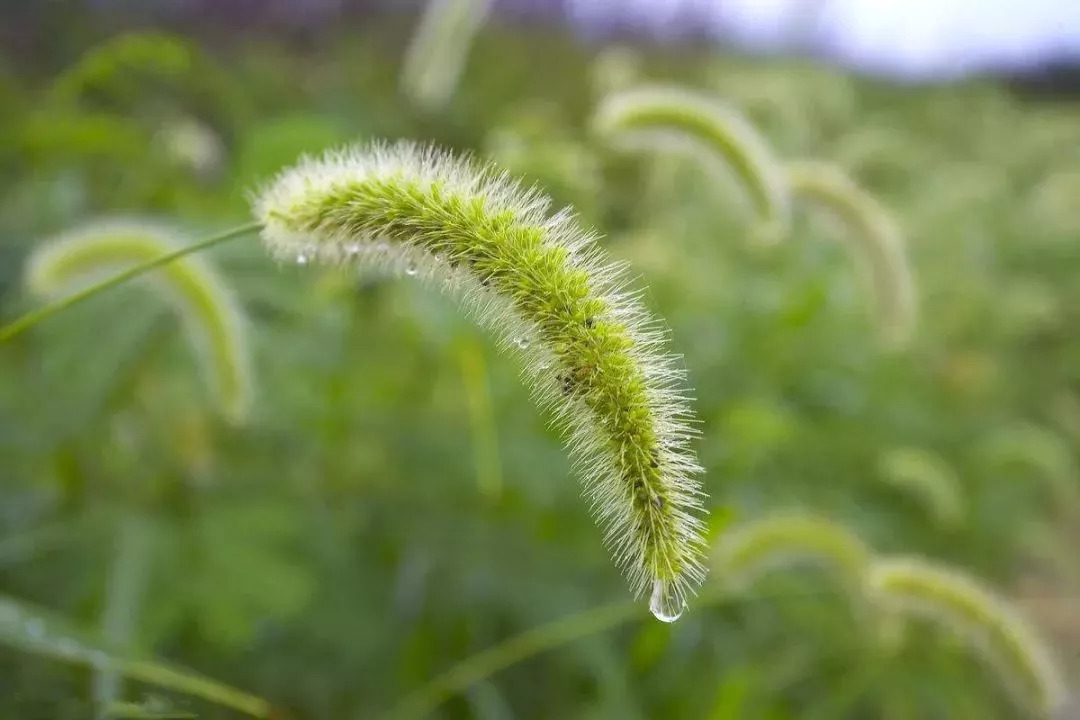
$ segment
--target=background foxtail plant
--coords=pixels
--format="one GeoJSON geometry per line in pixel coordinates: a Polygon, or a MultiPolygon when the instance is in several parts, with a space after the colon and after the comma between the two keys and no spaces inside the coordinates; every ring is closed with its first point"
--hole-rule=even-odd
{"type": "Polygon", "coordinates": [[[666,152],[671,151],[687,152],[729,171],[751,203],[758,221],[757,236],[760,240],[775,241],[784,238],[789,231],[790,202],[781,165],[776,161],[768,144],[751,124],[733,108],[710,96],[673,86],[643,85],[610,94],[601,101],[592,119],[593,130],[601,140],[624,151],[666,152]]]}
{"type": "Polygon", "coordinates": [[[903,238],[897,224],[885,207],[856,184],[839,168],[827,163],[812,161],[800,161],[787,164],[785,172],[790,192],[796,200],[822,207],[838,216],[846,226],[845,238],[862,277],[865,291],[874,298],[875,317],[883,339],[891,346],[904,345],[914,332],[917,315],[917,302],[915,285],[903,238]]]}
{"type": "Polygon", "coordinates": [[[726,530],[713,548],[711,568],[719,577],[719,581],[737,589],[745,589],[762,576],[783,567],[805,564],[816,566],[835,573],[851,590],[860,587],[873,552],[855,534],[838,523],[823,517],[805,513],[786,512],[739,524],[726,530]]]}
{"type": "Polygon", "coordinates": [[[911,497],[926,508],[929,513],[943,528],[954,528],[963,521],[965,513],[963,491],[959,479],[951,467],[939,456],[923,449],[911,447],[898,447],[884,451],[880,456],[878,466],[880,475],[885,482],[911,497]]]}
{"type": "Polygon", "coordinates": [[[254,214],[263,225],[262,237],[273,255],[286,261],[378,266],[435,282],[458,297],[480,323],[494,330],[504,348],[524,359],[524,375],[538,404],[551,412],[562,431],[596,517],[605,527],[605,539],[636,593],[651,587],[650,608],[657,617],[668,622],[680,616],[687,594],[702,581],[701,490],[695,476],[700,471],[688,444],[693,435],[681,368],[662,351],[663,333],[625,285],[621,268],[605,258],[592,237],[566,211],[552,214],[543,195],[525,190],[496,171],[433,149],[403,143],[354,148],[307,160],[286,171],[254,198],[254,214]]]}
{"type": "Polygon", "coordinates": [[[904,614],[925,619],[966,638],[975,652],[995,669],[1001,681],[1012,693],[1018,705],[1034,712],[1038,717],[1051,718],[1064,706],[1068,698],[1065,680],[1048,648],[1024,618],[1005,600],[965,573],[913,557],[876,559],[867,576],[867,593],[878,604],[904,614]]]}
{"type": "Polygon", "coordinates": [[[1068,445],[1059,434],[1048,428],[1032,422],[1018,421],[997,429],[985,438],[980,449],[986,461],[992,462],[996,470],[1020,479],[1031,478],[1043,484],[1049,490],[1047,498],[1061,517],[1076,518],[1080,512],[1080,470],[1068,445]]]}
{"type": "Polygon", "coordinates": [[[473,38],[483,25],[494,0],[428,0],[414,33],[408,45],[401,76],[402,90],[410,100],[426,110],[437,110],[448,102],[457,88],[460,77],[465,67],[473,38]]]}
{"type": "Polygon", "coordinates": [[[243,101],[218,67],[201,50],[198,45],[179,35],[146,31],[124,33],[108,39],[87,52],[57,77],[50,88],[45,104],[49,108],[77,118],[81,109],[96,108],[110,115],[122,112],[136,117],[145,108],[153,109],[149,119],[161,122],[163,107],[216,124],[228,137],[234,122],[244,117],[243,101]],[[156,103],[146,103],[148,93],[160,97],[156,103]]]}
{"type": "MultiPolygon", "coordinates": [[[[146,281],[176,309],[197,356],[212,396],[226,419],[237,424],[245,420],[252,403],[252,362],[246,338],[247,322],[235,294],[213,268],[202,258],[187,255],[146,276],[146,281]]],[[[114,274],[157,259],[181,247],[174,232],[164,226],[130,218],[110,218],[89,223],[66,232],[42,244],[28,260],[26,283],[31,291],[42,296],[61,299],[73,295],[114,274]]]]}

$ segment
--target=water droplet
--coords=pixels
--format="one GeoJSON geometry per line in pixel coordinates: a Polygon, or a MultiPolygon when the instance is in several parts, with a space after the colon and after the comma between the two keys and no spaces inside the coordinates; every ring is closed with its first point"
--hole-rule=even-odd
{"type": "Polygon", "coordinates": [[[357,243],[351,243],[346,246],[345,250],[348,255],[353,256],[357,255],[360,251],[360,245],[357,243]]]}
{"type": "Polygon", "coordinates": [[[411,276],[415,276],[418,274],[418,270],[416,266],[412,264],[406,265],[405,271],[406,275],[411,276]]]}
{"type": "Polygon", "coordinates": [[[649,606],[652,613],[660,622],[670,623],[674,622],[680,618],[686,606],[680,595],[670,582],[658,579],[654,581],[649,606]]]}
{"type": "Polygon", "coordinates": [[[524,349],[529,347],[530,343],[528,339],[524,337],[521,337],[514,340],[515,344],[520,348],[524,349]]]}
{"type": "Polygon", "coordinates": [[[39,639],[45,636],[45,628],[44,623],[41,619],[33,618],[26,622],[25,629],[28,635],[33,638],[39,639]]]}
{"type": "Polygon", "coordinates": [[[301,265],[305,265],[308,263],[308,259],[307,255],[301,253],[297,255],[296,260],[297,264],[301,265]]]}

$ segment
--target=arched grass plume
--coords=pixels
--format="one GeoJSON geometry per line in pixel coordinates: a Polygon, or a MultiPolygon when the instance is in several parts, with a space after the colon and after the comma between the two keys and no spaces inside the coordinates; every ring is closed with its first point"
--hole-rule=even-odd
{"type": "Polygon", "coordinates": [[[482,26],[490,11],[494,0],[429,0],[408,46],[401,77],[401,87],[408,98],[424,109],[433,110],[445,105],[457,87],[473,38],[482,26]]]}
{"type": "Polygon", "coordinates": [[[1049,491],[1050,500],[1063,515],[1076,517],[1080,512],[1080,469],[1075,460],[1070,445],[1062,436],[1050,429],[1028,421],[1015,421],[996,430],[983,441],[982,455],[999,471],[1018,473],[1023,477],[1032,475],[1043,482],[1049,491]]]}
{"type": "Polygon", "coordinates": [[[54,98],[65,102],[77,102],[86,95],[108,93],[116,95],[133,90],[131,73],[145,74],[150,73],[163,77],[181,76],[190,72],[198,56],[196,50],[181,37],[158,33],[133,32],[115,36],[89,50],[57,78],[52,88],[54,98]]]}
{"type": "Polygon", "coordinates": [[[430,280],[460,298],[480,323],[494,330],[502,347],[523,357],[525,378],[538,404],[550,412],[567,438],[568,447],[598,521],[606,528],[605,540],[636,593],[652,587],[651,609],[661,620],[672,621],[682,612],[687,594],[703,580],[700,469],[691,450],[691,412],[684,394],[684,372],[663,349],[664,333],[625,285],[621,268],[607,260],[590,233],[579,226],[568,212],[550,213],[548,199],[485,167],[431,148],[401,143],[356,147],[306,160],[282,174],[254,198],[254,214],[264,225],[262,236],[272,254],[286,261],[374,266],[430,280]]]}
{"type": "Polygon", "coordinates": [[[602,101],[593,118],[593,130],[600,138],[617,148],[633,151],[688,151],[700,158],[714,161],[719,168],[728,168],[751,202],[760,223],[758,235],[762,240],[775,241],[787,236],[790,222],[790,203],[782,166],[774,157],[770,147],[753,126],[734,109],[707,95],[672,86],[645,85],[611,94],[602,101]]]}
{"type": "MultiPolygon", "coordinates": [[[[245,419],[252,401],[252,365],[246,339],[247,323],[237,298],[212,267],[195,256],[185,256],[167,264],[146,278],[150,285],[176,309],[200,360],[200,364],[211,391],[223,414],[230,422],[239,423],[245,419]]],[[[28,261],[26,283],[34,293],[53,298],[72,296],[103,278],[164,256],[181,248],[174,233],[162,225],[129,218],[110,218],[95,221],[66,232],[48,241],[35,250],[28,261]]]]}
{"type": "Polygon", "coordinates": [[[95,107],[115,111],[147,106],[147,94],[172,101],[179,93],[184,99],[185,114],[194,112],[202,119],[215,119],[220,131],[231,127],[244,114],[242,94],[234,92],[225,76],[200,47],[183,36],[151,31],[133,31],[112,36],[89,50],[57,77],[50,90],[48,102],[68,115],[80,114],[78,109],[95,107]]]}
{"type": "Polygon", "coordinates": [[[917,305],[914,278],[900,230],[889,212],[838,168],[828,163],[811,161],[789,163],[786,170],[787,182],[793,197],[821,207],[837,215],[850,230],[845,235],[864,280],[868,292],[873,294],[876,320],[886,344],[897,346],[904,344],[913,333],[917,315],[917,305]]]}
{"type": "Polygon", "coordinates": [[[879,470],[881,478],[897,489],[911,496],[928,510],[942,527],[956,527],[963,519],[965,509],[962,490],[959,479],[951,467],[940,458],[927,451],[911,447],[899,447],[885,451],[879,459],[879,470]]]}
{"type": "Polygon", "coordinates": [[[873,564],[867,578],[868,593],[874,602],[893,611],[931,621],[965,638],[979,657],[993,668],[1017,703],[1039,717],[1052,717],[1067,701],[1066,685],[1061,672],[1048,649],[1022,616],[1003,599],[968,575],[914,557],[881,558],[873,564]]]}
{"type": "Polygon", "coordinates": [[[776,514],[742,524],[725,531],[713,551],[712,566],[714,572],[719,574],[721,581],[735,588],[745,589],[765,574],[782,567],[806,564],[828,569],[852,587],[861,587],[864,574],[871,561],[872,552],[855,534],[836,522],[815,515],[791,512],[776,514]]]}

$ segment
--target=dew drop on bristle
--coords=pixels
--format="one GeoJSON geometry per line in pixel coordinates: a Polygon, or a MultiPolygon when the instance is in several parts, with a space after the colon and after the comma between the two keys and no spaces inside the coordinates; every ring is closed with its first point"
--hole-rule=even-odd
{"type": "Polygon", "coordinates": [[[418,268],[414,265],[410,264],[405,267],[405,274],[409,276],[416,276],[418,272],[418,268]]]}
{"type": "Polygon", "coordinates": [[[651,612],[660,622],[672,623],[680,618],[686,606],[670,582],[657,579],[653,583],[649,606],[651,612]]]}
{"type": "Polygon", "coordinates": [[[360,245],[357,243],[352,243],[346,246],[346,253],[350,256],[354,256],[360,253],[360,245]]]}
{"type": "Polygon", "coordinates": [[[296,260],[297,264],[301,265],[305,265],[308,263],[308,259],[307,255],[301,253],[297,255],[296,260]]]}
{"type": "Polygon", "coordinates": [[[520,348],[524,349],[529,347],[530,343],[528,339],[523,337],[515,339],[515,344],[520,348]]]}

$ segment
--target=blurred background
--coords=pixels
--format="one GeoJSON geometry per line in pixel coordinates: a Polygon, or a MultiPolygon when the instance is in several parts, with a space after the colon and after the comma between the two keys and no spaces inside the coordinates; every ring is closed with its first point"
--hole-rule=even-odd
{"type": "MultiPolygon", "coordinates": [[[[801,510],[843,525],[881,554],[917,554],[982,580],[1043,636],[1072,688],[1080,666],[1080,472],[1080,5],[1072,0],[859,2],[855,0],[442,0],[441,5],[371,0],[0,0],[0,313],[6,322],[42,303],[25,286],[26,258],[51,236],[101,218],[130,217],[167,226],[186,243],[249,221],[248,193],[303,154],[367,138],[428,140],[490,159],[578,211],[613,257],[629,262],[648,308],[665,319],[694,388],[712,536],[777,511],[801,510]],[[916,282],[919,316],[913,337],[900,347],[885,346],[869,295],[832,218],[796,211],[790,239],[766,250],[753,242],[753,223],[737,191],[690,157],[615,152],[591,133],[590,116],[608,93],[662,81],[714,96],[744,114],[783,161],[810,157],[837,165],[896,219],[916,282]],[[958,506],[941,512],[942,492],[958,506]]],[[[657,623],[612,565],[559,440],[520,382],[518,366],[439,293],[402,279],[275,264],[251,236],[203,255],[238,298],[247,319],[254,401],[243,423],[227,423],[167,300],[136,282],[75,307],[0,346],[0,589],[14,622],[0,622],[0,718],[241,717],[222,705],[82,662],[56,638],[162,659],[266,699],[275,718],[443,717],[448,718],[920,719],[1028,717],[995,668],[952,633],[914,622],[887,650],[824,574],[798,569],[776,572],[739,596],[709,595],[720,570],[678,623],[657,623]],[[484,656],[441,691],[431,678],[537,626],[521,655],[484,656]]]]}

